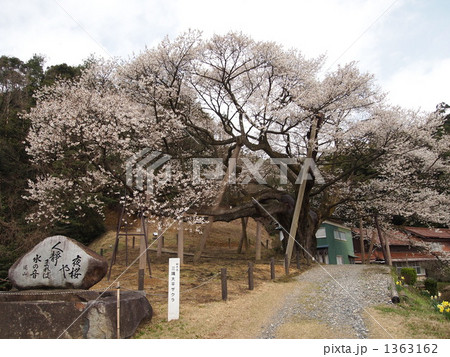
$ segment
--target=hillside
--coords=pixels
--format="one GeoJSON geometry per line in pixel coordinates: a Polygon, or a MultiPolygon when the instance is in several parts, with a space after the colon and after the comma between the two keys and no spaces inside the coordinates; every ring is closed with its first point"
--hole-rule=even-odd
{"type": "MultiPolygon", "coordinates": [[[[229,223],[221,222],[215,222],[201,260],[199,264],[193,265],[193,255],[201,235],[193,229],[186,229],[184,234],[185,238],[185,262],[181,270],[181,304],[182,310],[190,306],[221,301],[221,291],[220,272],[221,268],[227,268],[228,282],[228,302],[232,301],[243,295],[248,294],[248,261],[254,261],[254,282],[256,290],[266,282],[270,282],[270,269],[269,262],[271,257],[276,257],[276,277],[285,280],[282,254],[277,257],[272,248],[277,242],[277,237],[271,237],[263,228],[261,241],[265,244],[269,243],[269,249],[262,248],[262,260],[255,263],[255,250],[256,222],[250,219],[247,226],[247,233],[250,244],[249,250],[238,255],[237,251],[241,234],[241,221],[234,221],[229,223]]],[[[168,259],[176,256],[176,239],[177,229],[175,225],[169,228],[164,234],[164,249],[161,257],[157,257],[156,249],[157,244],[152,238],[152,232],[157,231],[157,226],[155,222],[149,222],[149,235],[150,255],[152,274],[151,279],[146,268],[145,283],[145,292],[154,309],[154,316],[152,324],[162,322],[166,319],[168,259]]],[[[138,263],[136,259],[139,253],[139,243],[137,237],[133,248],[133,237],[131,233],[128,240],[128,268],[126,263],[125,237],[121,237],[116,263],[113,267],[110,282],[106,277],[92,288],[97,289],[115,288],[114,279],[118,278],[123,289],[138,289],[138,263]]],[[[116,232],[113,228],[116,220],[109,216],[106,221],[110,230],[92,243],[89,247],[98,253],[103,248],[104,257],[110,261],[115,240],[116,232]]]]}

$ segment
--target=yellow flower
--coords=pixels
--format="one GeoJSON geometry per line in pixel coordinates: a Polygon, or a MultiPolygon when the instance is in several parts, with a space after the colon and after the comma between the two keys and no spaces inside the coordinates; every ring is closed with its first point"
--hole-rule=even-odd
{"type": "Polygon", "coordinates": [[[403,281],[405,279],[403,275],[401,278],[403,281]]]}
{"type": "Polygon", "coordinates": [[[442,303],[443,304],[441,305],[445,307],[450,306],[450,303],[447,301],[443,301],[442,303]]]}
{"type": "Polygon", "coordinates": [[[439,310],[442,314],[444,310],[444,307],[441,305],[438,305],[439,310]]]}
{"type": "Polygon", "coordinates": [[[446,308],[448,309],[445,309],[446,312],[450,312],[450,307],[446,308]]]}

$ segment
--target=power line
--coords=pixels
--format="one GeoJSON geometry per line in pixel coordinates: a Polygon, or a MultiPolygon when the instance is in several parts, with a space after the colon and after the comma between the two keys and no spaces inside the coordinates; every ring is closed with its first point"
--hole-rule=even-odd
{"type": "Polygon", "coordinates": [[[346,54],[363,36],[384,16],[388,13],[399,0],[395,0],[374,20],[351,44],[336,58],[336,60],[328,67],[327,71],[328,70],[346,54]]]}

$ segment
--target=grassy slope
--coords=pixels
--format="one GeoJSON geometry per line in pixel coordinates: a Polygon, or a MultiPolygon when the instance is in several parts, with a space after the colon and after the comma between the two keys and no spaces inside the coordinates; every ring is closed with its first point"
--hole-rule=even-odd
{"type": "Polygon", "coordinates": [[[414,339],[419,338],[435,338],[446,339],[450,338],[450,321],[434,309],[430,298],[421,294],[416,288],[410,287],[405,287],[400,290],[401,303],[397,305],[385,306],[379,306],[368,310],[370,314],[366,316],[366,320],[370,328],[371,334],[370,338],[385,338],[386,333],[383,329],[390,333],[393,338],[410,338],[414,339]]]}

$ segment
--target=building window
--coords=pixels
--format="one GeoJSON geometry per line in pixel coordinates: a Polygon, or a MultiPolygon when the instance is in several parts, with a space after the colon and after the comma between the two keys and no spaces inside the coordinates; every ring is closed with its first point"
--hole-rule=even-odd
{"type": "Polygon", "coordinates": [[[323,227],[321,227],[321,229],[320,227],[316,233],[316,238],[326,238],[326,229],[323,227]]]}
{"type": "Polygon", "coordinates": [[[347,234],[343,231],[338,230],[334,230],[334,237],[336,240],[340,240],[345,241],[347,240],[346,235],[347,234]]]}
{"type": "Polygon", "coordinates": [[[336,262],[338,265],[342,265],[343,263],[343,257],[339,255],[337,255],[336,258],[336,262]]]}
{"type": "Polygon", "coordinates": [[[410,263],[402,262],[399,262],[395,263],[397,271],[397,274],[400,275],[401,273],[401,269],[404,267],[409,267],[415,269],[416,272],[418,276],[422,276],[426,275],[426,270],[418,263],[420,262],[408,262],[410,263]]]}

